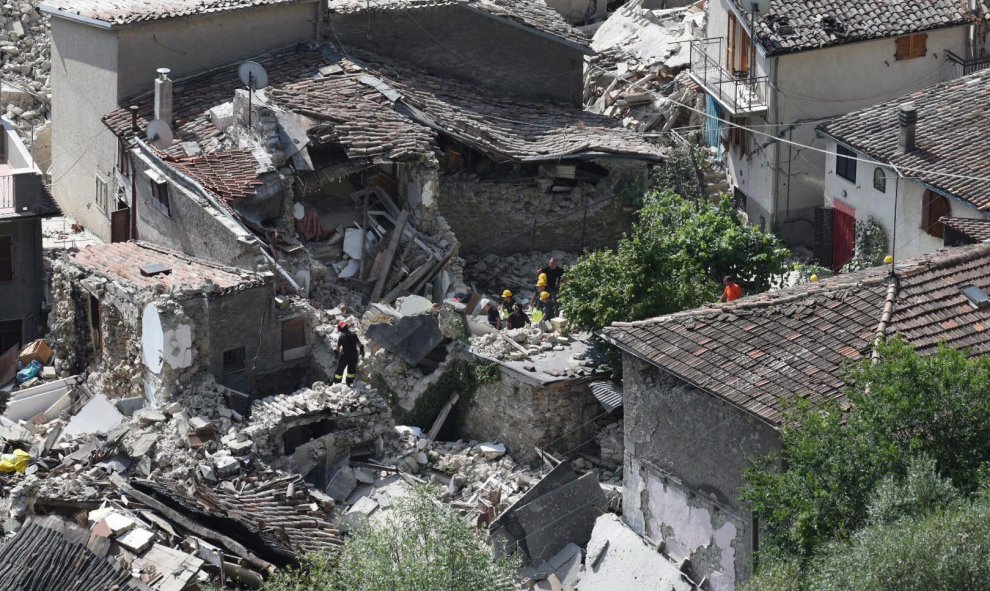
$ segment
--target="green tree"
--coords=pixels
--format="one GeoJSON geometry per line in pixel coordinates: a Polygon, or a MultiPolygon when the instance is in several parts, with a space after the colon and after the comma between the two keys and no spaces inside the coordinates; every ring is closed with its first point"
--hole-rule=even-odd
{"type": "Polygon", "coordinates": [[[853,368],[847,377],[850,412],[844,412],[835,404],[814,408],[804,405],[789,410],[781,435],[782,451],[750,467],[745,473],[745,482],[741,495],[760,520],[768,548],[787,556],[808,557],[829,541],[846,539],[867,523],[871,499],[887,478],[901,479],[916,458],[929,458],[938,474],[948,479],[960,492],[976,491],[990,453],[990,358],[970,358],[966,352],[940,347],[931,355],[919,355],[899,339],[880,347],[880,360],[876,364],[867,361],[853,368]]]}
{"type": "Polygon", "coordinates": [[[616,321],[633,321],[690,308],[716,300],[721,289],[721,277],[728,274],[739,277],[748,291],[757,292],[767,289],[772,276],[781,272],[787,252],[774,235],[741,222],[730,202],[724,197],[717,205],[704,200],[689,200],[669,192],[652,192],[645,196],[639,220],[614,250],[601,250],[586,255],[568,270],[567,281],[560,294],[560,300],[566,317],[577,329],[598,330],[616,321]]]}
{"type": "Polygon", "coordinates": [[[333,560],[323,557],[313,557],[303,569],[278,572],[265,587],[269,591],[510,591],[513,587],[517,564],[510,558],[493,559],[491,551],[481,534],[449,507],[436,501],[429,487],[419,487],[408,498],[401,500],[380,520],[358,529],[353,537],[333,560]]]}

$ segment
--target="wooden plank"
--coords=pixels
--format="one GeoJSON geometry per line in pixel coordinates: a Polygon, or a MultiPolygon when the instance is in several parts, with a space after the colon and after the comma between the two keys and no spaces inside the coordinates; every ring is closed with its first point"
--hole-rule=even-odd
{"type": "Polygon", "coordinates": [[[435,277],[447,264],[453,257],[455,250],[453,246],[443,258],[436,262],[433,266],[423,278],[413,284],[409,291],[412,293],[417,293],[424,285],[435,277]]]}
{"type": "Polygon", "coordinates": [[[428,261],[410,273],[408,277],[402,281],[381,300],[385,303],[390,304],[404,292],[409,291],[411,287],[430,271],[432,267],[432,261],[428,261]]]}
{"type": "Polygon", "coordinates": [[[459,400],[459,394],[455,393],[451,398],[444,406],[428,432],[428,437],[431,441],[435,439],[443,425],[447,419],[452,408],[459,400]]]}
{"type": "Polygon", "coordinates": [[[371,301],[377,301],[381,296],[385,288],[385,284],[397,250],[400,243],[403,232],[409,216],[407,211],[403,210],[400,214],[396,225],[391,236],[389,243],[385,251],[379,272],[378,278],[371,296],[371,301]]]}

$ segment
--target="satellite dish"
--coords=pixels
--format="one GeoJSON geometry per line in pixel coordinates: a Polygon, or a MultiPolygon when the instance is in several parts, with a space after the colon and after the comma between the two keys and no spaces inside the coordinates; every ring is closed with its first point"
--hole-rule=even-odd
{"type": "Polygon", "coordinates": [[[239,66],[238,74],[241,81],[248,89],[255,91],[268,87],[268,75],[264,67],[257,63],[252,61],[246,61],[239,66]]]}
{"type": "Polygon", "coordinates": [[[174,138],[171,128],[165,121],[156,119],[149,123],[147,129],[147,138],[153,146],[161,150],[165,150],[171,146],[174,138]]]}

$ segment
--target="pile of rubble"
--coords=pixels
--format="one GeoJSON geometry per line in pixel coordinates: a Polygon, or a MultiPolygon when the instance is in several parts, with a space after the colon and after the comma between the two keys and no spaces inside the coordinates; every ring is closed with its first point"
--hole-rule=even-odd
{"type": "Polygon", "coordinates": [[[702,38],[705,25],[705,12],[696,6],[658,10],[642,8],[643,0],[633,0],[614,12],[597,30],[591,44],[598,53],[589,60],[585,76],[585,103],[590,111],[621,119],[626,126],[641,132],[657,130],[666,132],[677,126],[697,123],[701,119],[680,104],[694,105],[700,95],[685,71],[690,64],[690,41],[702,38]]]}
{"type": "Polygon", "coordinates": [[[528,301],[534,292],[539,269],[546,267],[550,258],[556,258],[560,264],[566,268],[577,261],[577,255],[560,251],[554,251],[543,253],[537,252],[506,255],[487,254],[481,255],[468,255],[464,257],[464,278],[468,283],[472,283],[481,290],[499,294],[506,289],[512,290],[518,301],[528,301]]]}
{"type": "Polygon", "coordinates": [[[39,11],[40,0],[21,1],[0,4],[0,52],[3,58],[2,74],[3,80],[2,100],[5,118],[13,122],[25,137],[30,137],[32,128],[37,129],[46,123],[50,115],[51,100],[50,83],[51,60],[49,38],[49,19],[39,11]]]}

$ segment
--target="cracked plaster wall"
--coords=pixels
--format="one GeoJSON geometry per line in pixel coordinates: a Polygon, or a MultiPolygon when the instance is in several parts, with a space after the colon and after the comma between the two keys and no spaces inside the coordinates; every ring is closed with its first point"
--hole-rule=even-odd
{"type": "Polygon", "coordinates": [[[774,428],[712,395],[699,390],[641,360],[624,355],[625,458],[623,511],[625,520],[638,533],[664,542],[666,552],[676,559],[691,558],[691,571],[696,581],[708,576],[712,591],[730,591],[751,575],[754,533],[752,516],[738,501],[743,469],[752,460],[779,449],[779,436],[774,428]]]}

